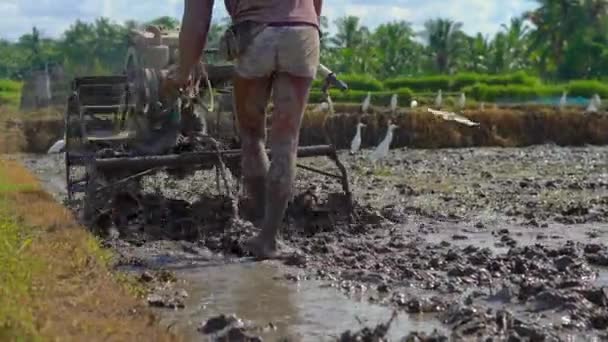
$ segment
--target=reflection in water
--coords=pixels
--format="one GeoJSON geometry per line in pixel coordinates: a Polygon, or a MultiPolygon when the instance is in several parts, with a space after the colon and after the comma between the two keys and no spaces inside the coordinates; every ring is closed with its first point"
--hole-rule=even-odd
{"type": "MultiPolygon", "coordinates": [[[[345,329],[358,330],[362,328],[360,320],[366,325],[371,326],[387,321],[392,313],[391,309],[377,305],[350,300],[335,289],[322,287],[322,283],[317,281],[289,282],[283,279],[284,269],[275,264],[249,262],[196,268],[179,271],[178,277],[187,281],[186,289],[189,294],[184,311],[160,311],[164,325],[171,326],[173,331],[179,331],[190,341],[201,341],[201,336],[196,331],[197,327],[207,319],[219,314],[233,314],[260,327],[267,327],[270,322],[277,327],[277,331],[267,331],[258,335],[267,340],[276,340],[281,337],[288,337],[290,341],[334,341],[345,329]]],[[[392,327],[392,339],[398,340],[406,332],[415,330],[431,332],[435,329],[443,330],[440,324],[431,317],[422,317],[414,318],[403,314],[398,316],[392,327]]]]}
{"type": "Polygon", "coordinates": [[[293,322],[298,320],[296,308],[293,303],[290,294],[290,289],[284,281],[279,280],[279,276],[278,268],[262,263],[243,264],[235,280],[236,285],[232,293],[234,302],[233,306],[237,316],[253,320],[257,323],[266,325],[271,323],[278,327],[277,331],[280,335],[285,336],[289,334],[289,323],[293,322]]]}

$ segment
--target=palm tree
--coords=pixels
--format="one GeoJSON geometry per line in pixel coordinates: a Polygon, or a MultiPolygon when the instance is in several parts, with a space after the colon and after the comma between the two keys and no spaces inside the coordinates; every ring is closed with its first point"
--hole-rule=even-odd
{"type": "Polygon", "coordinates": [[[449,72],[451,68],[455,65],[456,59],[460,50],[462,40],[464,37],[462,30],[462,23],[453,21],[450,19],[437,18],[426,21],[424,25],[425,29],[423,34],[427,41],[427,46],[429,53],[434,60],[435,66],[438,72],[443,73],[449,72]]]}
{"type": "Polygon", "coordinates": [[[507,52],[507,57],[509,61],[507,68],[510,70],[514,70],[524,68],[526,64],[526,57],[527,42],[530,32],[530,28],[525,22],[523,18],[513,17],[508,25],[504,24],[501,25],[504,31],[505,37],[504,35],[507,52]]]}
{"type": "Polygon", "coordinates": [[[414,32],[410,23],[403,21],[396,21],[380,25],[372,35],[371,39],[377,51],[379,61],[384,67],[379,69],[380,76],[385,77],[397,74],[410,74],[419,70],[419,65],[415,62],[420,59],[417,54],[419,50],[413,40],[414,36],[414,32]]]}
{"type": "Polygon", "coordinates": [[[463,67],[467,70],[480,73],[487,72],[489,68],[488,64],[489,62],[488,58],[491,52],[491,43],[488,38],[480,33],[473,37],[466,37],[466,48],[465,57],[463,60],[463,67]]]}
{"type": "Polygon", "coordinates": [[[341,48],[353,49],[362,44],[369,34],[369,30],[364,26],[360,26],[360,21],[358,17],[354,16],[348,16],[337,19],[335,22],[337,29],[337,34],[330,40],[334,45],[341,48]]]}
{"type": "Polygon", "coordinates": [[[531,44],[530,49],[541,51],[541,67],[546,69],[548,59],[551,58],[554,65],[558,65],[562,64],[564,51],[568,40],[579,25],[585,21],[580,16],[580,0],[536,0],[539,6],[536,10],[524,14],[524,17],[532,22],[535,28],[531,33],[531,44]]]}

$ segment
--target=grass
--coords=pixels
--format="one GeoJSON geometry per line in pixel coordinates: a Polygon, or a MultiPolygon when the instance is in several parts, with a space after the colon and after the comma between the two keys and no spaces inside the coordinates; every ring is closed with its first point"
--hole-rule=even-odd
{"type": "Polygon", "coordinates": [[[0,79],[0,104],[10,105],[15,107],[19,105],[21,94],[21,90],[23,85],[22,82],[15,81],[6,79],[0,79]]]}
{"type": "Polygon", "coordinates": [[[139,289],[129,277],[112,272],[108,264],[112,255],[101,247],[96,239],[76,223],[68,210],[52,200],[51,196],[44,192],[35,178],[16,161],[0,159],[0,266],[0,337],[1,341],[37,341],[58,340],[96,341],[103,340],[130,341],[140,340],[153,341],[177,340],[159,329],[155,319],[143,304],[132,295],[139,289]]]}

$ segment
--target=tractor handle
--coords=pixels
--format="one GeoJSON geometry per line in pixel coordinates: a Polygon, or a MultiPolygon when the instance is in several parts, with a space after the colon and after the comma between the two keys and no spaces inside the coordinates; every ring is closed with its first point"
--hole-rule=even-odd
{"type": "Polygon", "coordinates": [[[344,82],[338,79],[335,73],[328,68],[322,64],[319,64],[319,72],[324,78],[323,92],[325,92],[332,86],[344,91],[348,90],[348,85],[344,82]]]}

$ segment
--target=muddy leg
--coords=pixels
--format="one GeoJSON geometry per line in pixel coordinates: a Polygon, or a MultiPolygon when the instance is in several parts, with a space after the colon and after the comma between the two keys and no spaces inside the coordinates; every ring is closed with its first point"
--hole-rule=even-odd
{"type": "Polygon", "coordinates": [[[266,207],[262,232],[250,244],[251,251],[259,257],[263,258],[277,256],[277,237],[292,191],[295,177],[297,146],[298,148],[299,131],[312,80],[308,78],[297,77],[284,73],[278,73],[273,83],[273,93],[274,111],[272,117],[272,123],[270,143],[272,161],[268,172],[267,181],[266,207]]]}
{"type": "Polygon", "coordinates": [[[262,217],[264,212],[266,176],[269,168],[269,161],[265,151],[265,140],[266,136],[265,113],[271,90],[271,78],[248,79],[236,76],[234,82],[234,95],[236,118],[241,140],[242,155],[241,160],[241,165],[244,187],[252,202],[257,204],[255,211],[255,216],[262,217]]]}

